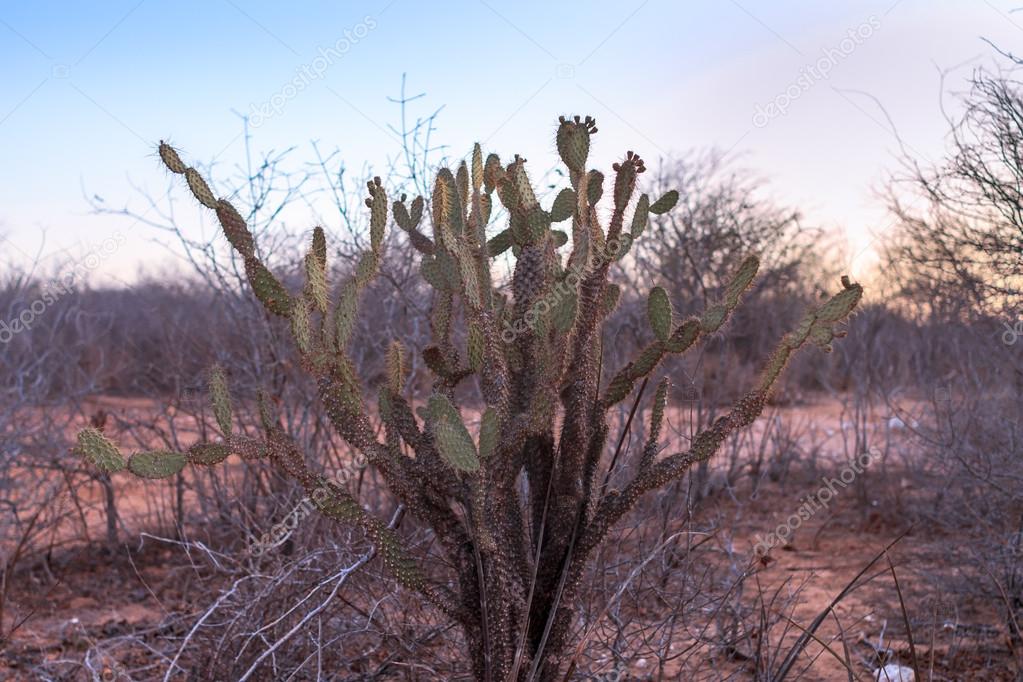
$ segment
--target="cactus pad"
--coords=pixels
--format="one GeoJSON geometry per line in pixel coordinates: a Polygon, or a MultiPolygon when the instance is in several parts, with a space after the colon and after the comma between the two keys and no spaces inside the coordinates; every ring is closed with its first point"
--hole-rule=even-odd
{"type": "Polygon", "coordinates": [[[634,239],[638,238],[644,232],[649,221],[650,204],[648,195],[644,193],[640,197],[635,208],[630,228],[630,236],[634,239]]]}
{"type": "Polygon", "coordinates": [[[458,411],[445,396],[439,394],[430,397],[427,409],[432,423],[437,447],[445,461],[454,469],[464,472],[473,472],[479,469],[479,461],[474,441],[464,425],[458,411]]]}
{"type": "Polygon", "coordinates": [[[181,472],[188,461],[183,453],[168,451],[146,451],[133,454],[128,461],[128,469],[137,476],[148,479],[160,479],[170,477],[181,472]]]}
{"type": "Polygon", "coordinates": [[[114,473],[124,469],[126,465],[123,457],[115,445],[108,440],[99,430],[91,427],[82,430],[77,437],[77,451],[89,460],[92,465],[107,473],[114,473]]]}
{"type": "Polygon", "coordinates": [[[650,325],[658,339],[667,342],[672,332],[673,314],[672,305],[667,293],[663,288],[658,286],[652,289],[648,299],[647,312],[650,325]]]}
{"type": "Polygon", "coordinates": [[[188,167],[185,171],[185,176],[189,187],[196,199],[201,203],[207,207],[213,209],[217,209],[217,200],[206,182],[198,172],[193,168],[188,167]]]}
{"type": "Polygon", "coordinates": [[[159,145],[159,154],[166,167],[172,172],[178,174],[184,174],[187,168],[180,158],[176,150],[165,142],[161,141],[159,145]]]}
{"type": "Polygon", "coordinates": [[[675,190],[669,190],[660,198],[649,207],[650,213],[661,215],[671,210],[677,203],[679,199],[679,193],[675,190]]]}
{"type": "Polygon", "coordinates": [[[550,216],[551,221],[555,223],[561,222],[571,217],[574,213],[577,201],[576,196],[573,190],[569,188],[565,188],[556,197],[551,207],[550,216]]]}
{"type": "Polygon", "coordinates": [[[211,405],[217,424],[225,436],[230,436],[232,431],[232,408],[230,392],[223,368],[216,364],[210,371],[209,382],[209,390],[211,405]]]}

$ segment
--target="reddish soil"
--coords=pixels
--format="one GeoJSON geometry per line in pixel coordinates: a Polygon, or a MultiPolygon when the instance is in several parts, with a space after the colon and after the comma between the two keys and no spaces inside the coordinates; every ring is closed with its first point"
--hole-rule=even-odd
{"type": "MultiPolygon", "coordinates": [[[[168,613],[192,613],[215,598],[205,584],[197,602],[181,573],[167,567],[187,563],[180,550],[166,543],[132,541],[114,551],[71,547],[41,558],[15,576],[4,616],[6,628],[20,623],[0,658],[0,679],[26,679],[25,663],[66,659],[79,660],[97,641],[142,633],[157,639],[171,632],[159,629],[170,626],[178,636],[183,625],[165,626],[168,613]]],[[[863,511],[852,488],[839,493],[831,504],[801,524],[788,541],[773,548],[757,571],[757,580],[768,597],[777,590],[793,607],[785,613],[796,623],[783,640],[790,644],[852,579],[905,529],[894,512],[881,509],[863,511]]],[[[888,562],[882,557],[867,574],[874,579],[845,598],[823,622],[789,679],[814,680],[849,680],[849,674],[841,660],[848,656],[859,679],[870,679],[866,664],[878,649],[891,650],[892,661],[912,666],[911,649],[888,562]]],[[[995,614],[959,612],[953,621],[937,607],[930,609],[933,623],[912,623],[917,659],[925,680],[1013,679],[995,614]]],[[[794,473],[784,489],[768,482],[753,501],[743,500],[740,513],[730,496],[716,493],[706,504],[706,514],[718,513],[734,522],[727,530],[738,552],[748,552],[758,537],[770,532],[798,509],[803,498],[821,488],[820,479],[794,473]]],[[[941,540],[917,528],[899,542],[891,553],[905,601],[917,615],[934,598],[924,579],[930,572],[950,569],[941,563],[941,540]]],[[[824,459],[819,464],[843,462],[841,408],[836,403],[819,406],[781,409],[777,415],[812,427],[824,459]]],[[[141,484],[118,476],[118,511],[133,529],[169,502],[166,484],[141,484]]],[[[133,639],[134,644],[110,648],[117,656],[91,661],[101,679],[128,679],[115,672],[153,658],[133,639]]],[[[743,657],[751,653],[740,648],[729,655],[717,652],[716,679],[751,679],[744,671],[743,657]]],[[[112,412],[144,415],[152,403],[104,398],[94,405],[112,412]]],[[[87,518],[93,538],[102,538],[102,515],[89,511],[87,518]]],[[[890,412],[882,408],[870,419],[877,428],[889,428],[890,412]]],[[[646,679],[648,662],[633,661],[630,679],[646,679]]],[[[146,679],[162,678],[163,668],[150,670],[146,679]]],[[[684,414],[674,414],[674,427],[685,425],[684,414]]],[[[67,528],[68,538],[82,532],[80,526],[67,528]]],[[[84,495],[98,500],[98,485],[84,495]]],[[[83,674],[64,679],[91,679],[83,674]]],[[[753,431],[765,428],[763,419],[753,431]]]]}

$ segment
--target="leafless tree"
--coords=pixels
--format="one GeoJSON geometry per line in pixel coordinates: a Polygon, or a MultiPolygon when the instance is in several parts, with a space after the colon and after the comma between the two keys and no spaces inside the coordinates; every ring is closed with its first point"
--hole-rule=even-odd
{"type": "Polygon", "coordinates": [[[968,314],[971,306],[980,311],[999,313],[1017,310],[1023,298],[1023,84],[1017,78],[1017,67],[1003,69],[979,68],[972,74],[968,91],[958,97],[963,112],[954,116],[946,114],[949,127],[947,158],[930,165],[908,153],[902,158],[902,170],[893,177],[887,192],[888,205],[898,221],[897,231],[884,253],[891,273],[895,274],[905,293],[919,300],[930,301],[933,310],[951,314],[968,314]]]}

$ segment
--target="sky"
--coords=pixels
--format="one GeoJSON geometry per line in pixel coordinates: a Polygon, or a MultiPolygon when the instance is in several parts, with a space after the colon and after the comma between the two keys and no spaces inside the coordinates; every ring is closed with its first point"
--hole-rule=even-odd
{"type": "MultiPolygon", "coordinates": [[[[973,68],[994,63],[995,51],[983,39],[1015,52],[1023,42],[1023,13],[1015,14],[1013,0],[893,0],[829,3],[788,0],[592,0],[588,3],[382,0],[289,3],[235,0],[180,1],[0,2],[0,263],[63,263],[106,243],[95,269],[99,279],[124,282],[173,261],[152,225],[93,213],[86,197],[101,197],[108,207],[146,211],[145,194],[160,196],[172,184],[154,156],[157,141],[169,138],[192,160],[227,169],[244,161],[243,114],[249,121],[253,151],[295,147],[293,159],[313,160],[312,140],[323,149],[338,149],[348,168],[383,167],[401,148],[389,126],[398,122],[397,96],[405,74],[408,94],[425,93],[414,113],[426,114],[441,106],[435,137],[457,159],[476,141],[507,158],[518,152],[544,170],[557,162],[552,139],[558,114],[593,114],[600,128],[591,165],[602,169],[633,148],[653,166],[659,158],[715,147],[766,181],[765,192],[779,202],[801,208],[808,223],[844,232],[850,241],[849,270],[863,270],[892,226],[877,193],[901,146],[921,159],[940,159],[946,144],[941,96],[950,108],[973,68]]],[[[181,211],[183,230],[199,229],[199,214],[181,211]]]]}

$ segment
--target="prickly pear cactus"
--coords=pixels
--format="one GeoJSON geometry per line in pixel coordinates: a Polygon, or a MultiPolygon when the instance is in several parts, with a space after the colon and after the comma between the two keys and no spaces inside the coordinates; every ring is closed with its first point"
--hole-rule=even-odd
{"type": "Polygon", "coordinates": [[[104,436],[102,432],[94,428],[88,428],[79,432],[77,439],[77,451],[82,455],[95,467],[107,473],[113,473],[123,470],[126,466],[125,460],[115,445],[104,436]]]}
{"type": "Polygon", "coordinates": [[[303,262],[305,285],[292,293],[257,255],[253,237],[240,212],[165,143],[158,154],[169,171],[181,176],[198,203],[212,210],[243,264],[250,288],[269,313],[287,318],[302,366],[315,379],[324,408],[338,434],[374,466],[396,499],[434,533],[454,575],[428,573],[398,533],[364,510],[352,494],[309,468],[306,457],[276,421],[266,400],[260,399],[262,435],[236,434],[226,374],[215,367],[210,374],[211,407],[224,441],[196,444],[185,453],[141,452],[126,460],[102,433],[88,428],[79,435],[77,450],[102,472],[128,471],[146,479],[180,475],[187,463],[210,467],[234,455],[250,460],[264,458],[303,486],[325,517],[361,527],[398,583],[422,596],[464,630],[474,671],[479,679],[555,679],[572,629],[574,607],[582,573],[593,551],[642,495],[682,476],[694,463],[712,456],[730,434],[758,418],[790,356],[809,342],[827,351],[862,297],[862,288],[843,277],[841,290],[781,339],[748,392],[681,452],[664,452],[659,437],[670,392],[667,377],[658,382],[653,400],[649,434],[630,479],[616,490],[597,484],[605,474],[609,430],[607,411],[628,398],[638,401],[636,384],[649,381],[667,355],[684,353],[708,335],[721,331],[755,278],[760,262],[753,253],[739,263],[726,287],[700,315],[676,320],[669,291],[657,286],[646,296],[650,339],[629,363],[608,370],[601,356],[602,327],[622,296],[612,279],[612,267],[626,257],[652,218],[673,210],[680,197],[674,189],[656,198],[636,193],[646,166],[639,155],[629,150],[607,175],[586,166],[597,129],[594,118],[560,117],[554,142],[569,181],[545,208],[531,184],[526,159],[516,156],[507,164],[475,145],[468,163],[438,170],[432,196],[391,200],[380,177],[367,183],[368,247],[347,279],[331,282],[325,230],[317,226],[303,262]],[[407,349],[396,339],[387,350],[385,375],[373,411],[364,403],[364,387],[348,350],[359,315],[361,294],[379,273],[390,216],[420,256],[422,277],[432,290],[431,341],[424,349],[407,349]],[[434,376],[434,393],[417,408],[405,394],[410,353],[418,353],[434,376]],[[514,264],[507,290],[495,281],[491,260],[510,256],[514,264]],[[472,405],[457,405],[467,386],[479,386],[472,405]],[[463,415],[475,410],[480,416],[475,437],[463,415]],[[491,225],[500,203],[506,223],[491,225]]]}
{"type": "Polygon", "coordinates": [[[140,478],[157,479],[167,478],[179,473],[183,470],[188,460],[185,454],[171,451],[146,451],[132,454],[128,462],[128,470],[140,478]]]}

